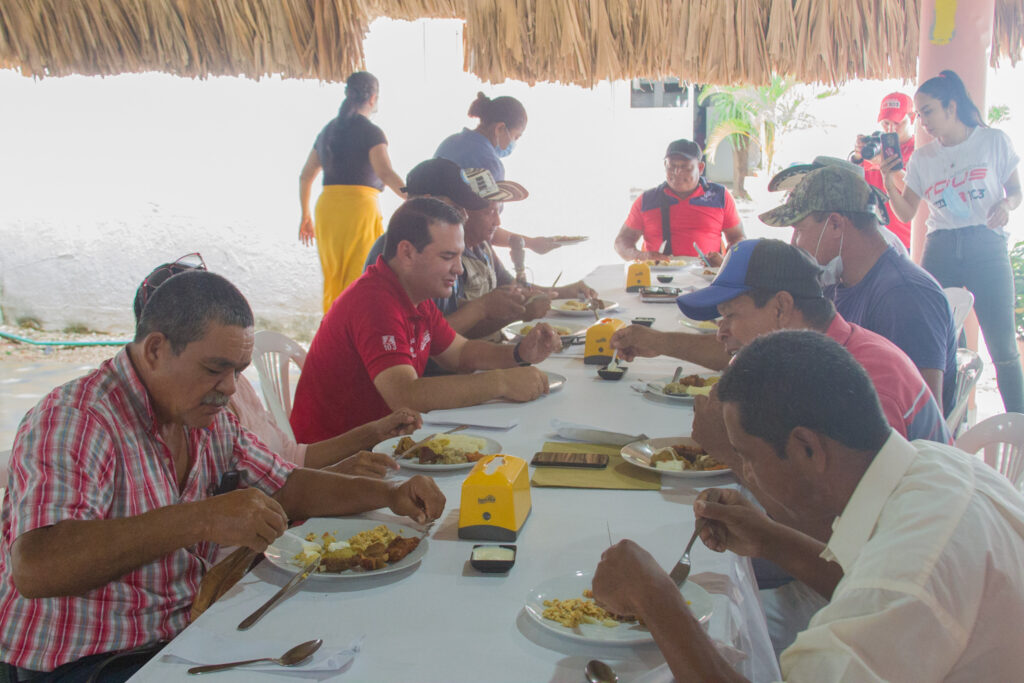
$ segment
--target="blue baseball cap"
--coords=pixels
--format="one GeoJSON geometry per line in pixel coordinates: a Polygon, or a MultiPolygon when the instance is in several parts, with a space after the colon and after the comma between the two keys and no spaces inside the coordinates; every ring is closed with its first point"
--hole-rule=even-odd
{"type": "Polygon", "coordinates": [[[720,317],[717,306],[755,289],[760,289],[789,292],[794,298],[823,298],[823,293],[818,279],[822,268],[802,249],[778,240],[764,239],[750,239],[736,243],[728,253],[715,278],[710,285],[702,289],[677,297],[677,304],[684,315],[694,320],[710,320],[720,317]]]}

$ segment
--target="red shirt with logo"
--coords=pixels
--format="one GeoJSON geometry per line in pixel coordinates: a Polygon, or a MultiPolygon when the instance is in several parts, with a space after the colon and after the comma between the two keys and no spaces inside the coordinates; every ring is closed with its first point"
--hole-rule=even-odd
{"type": "Polygon", "coordinates": [[[662,207],[667,206],[669,213],[672,255],[697,256],[692,244],[696,242],[705,253],[721,251],[722,232],[740,224],[740,219],[733,197],[723,185],[708,182],[702,177],[699,185],[688,197],[682,198],[665,183],[645,192],[635,201],[625,222],[626,227],[642,232],[645,251],[660,251],[664,239],[663,228],[662,207]]]}
{"type": "MultiPolygon", "coordinates": [[[[910,249],[911,223],[907,221],[901,221],[892,210],[890,201],[885,204],[889,219],[888,229],[894,233],[908,249],[910,249]]],[[[862,165],[865,171],[865,180],[871,185],[885,192],[884,180],[880,169],[874,164],[863,160],[862,165]]],[[[905,168],[915,148],[915,139],[912,137],[900,145],[901,154],[905,168]]]]}
{"type": "Polygon", "coordinates": [[[392,411],[374,386],[373,379],[381,372],[396,365],[411,365],[421,377],[430,356],[442,353],[454,340],[456,335],[431,299],[414,306],[390,267],[380,258],[339,296],[323,320],[311,344],[296,390],[290,422],[298,443],[316,443],[387,415],[392,411]]]}

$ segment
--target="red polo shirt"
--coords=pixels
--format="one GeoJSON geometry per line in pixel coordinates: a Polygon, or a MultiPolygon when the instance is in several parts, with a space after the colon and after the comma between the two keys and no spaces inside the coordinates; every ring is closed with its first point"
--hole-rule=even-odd
{"type": "Polygon", "coordinates": [[[311,344],[297,387],[290,421],[297,441],[309,444],[333,437],[361,425],[388,415],[391,410],[372,382],[385,369],[398,365],[411,365],[421,377],[430,356],[441,354],[457,336],[430,299],[414,306],[394,273],[380,256],[377,261],[339,296],[323,320],[311,344]]]}
{"type": "Polygon", "coordinates": [[[692,244],[696,241],[705,253],[721,251],[722,231],[740,225],[740,218],[733,198],[726,188],[720,184],[709,183],[701,177],[699,186],[685,199],[680,197],[665,183],[645,192],[635,201],[625,222],[626,227],[642,232],[645,251],[659,251],[664,240],[662,225],[662,206],[668,206],[673,255],[697,256],[692,244]]]}
{"type": "MultiPolygon", "coordinates": [[[[900,220],[893,211],[890,202],[885,202],[889,218],[888,229],[897,235],[906,248],[910,250],[911,223],[900,220]]],[[[871,185],[885,192],[884,180],[880,169],[875,165],[863,160],[862,165],[865,171],[865,180],[871,185]]],[[[905,168],[915,148],[915,138],[911,137],[908,141],[901,144],[901,154],[905,168]]]]}

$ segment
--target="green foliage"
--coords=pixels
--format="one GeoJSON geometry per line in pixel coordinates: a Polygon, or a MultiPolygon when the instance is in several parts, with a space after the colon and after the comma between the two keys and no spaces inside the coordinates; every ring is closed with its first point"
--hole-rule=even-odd
{"type": "Polygon", "coordinates": [[[1014,306],[1015,318],[1015,327],[1016,333],[1019,339],[1024,339],[1024,241],[1016,243],[1010,251],[1009,256],[1014,279],[1015,295],[1015,302],[1014,306]]]}
{"type": "Polygon", "coordinates": [[[987,114],[987,121],[989,125],[995,125],[1006,122],[1011,118],[1010,107],[1007,105],[994,105],[989,108],[987,114]]]}
{"type": "MultiPolygon", "coordinates": [[[[790,132],[819,125],[819,121],[805,111],[809,100],[797,91],[798,81],[773,75],[772,82],[764,86],[708,86],[701,94],[699,102],[703,103],[709,99],[713,107],[706,152],[707,156],[713,156],[719,144],[727,138],[735,146],[744,146],[750,141],[756,142],[765,155],[765,169],[770,175],[774,170],[774,160],[777,140],[790,132]]],[[[836,94],[835,89],[814,95],[814,99],[820,99],[836,94]]]]}

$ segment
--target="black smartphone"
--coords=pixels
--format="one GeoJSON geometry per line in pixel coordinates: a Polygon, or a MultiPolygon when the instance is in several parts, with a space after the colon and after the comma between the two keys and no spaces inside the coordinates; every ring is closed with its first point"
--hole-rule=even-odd
{"type": "Polygon", "coordinates": [[[569,467],[603,468],[608,465],[609,459],[607,454],[587,453],[553,452],[542,452],[536,452],[530,464],[536,466],[569,467]]]}
{"type": "Polygon", "coordinates": [[[882,133],[880,138],[882,149],[882,158],[886,159],[890,157],[898,157],[901,161],[893,170],[900,170],[904,168],[904,161],[901,154],[899,139],[897,133],[882,133]]]}

